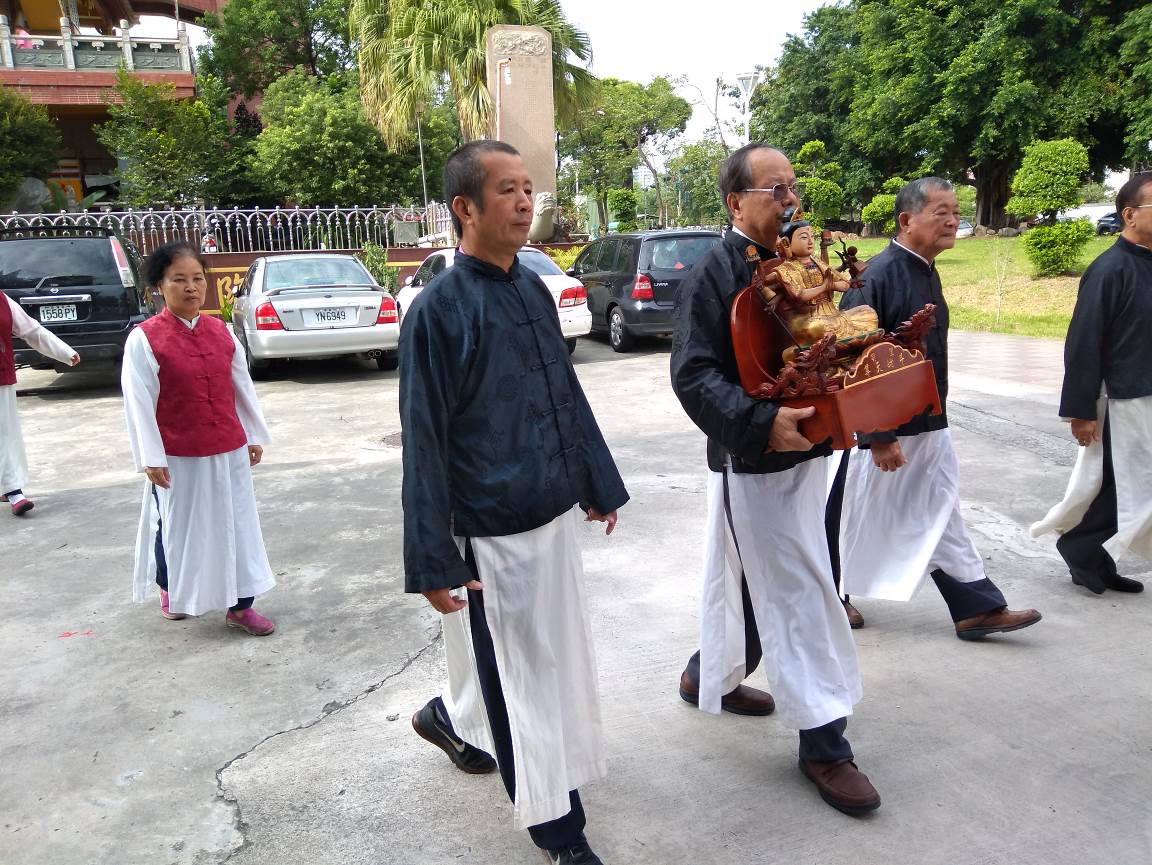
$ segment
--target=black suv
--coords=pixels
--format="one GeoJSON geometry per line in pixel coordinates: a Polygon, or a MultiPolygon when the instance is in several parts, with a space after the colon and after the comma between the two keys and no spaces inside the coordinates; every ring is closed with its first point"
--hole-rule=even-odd
{"type": "Polygon", "coordinates": [[[1123,224],[1116,212],[1106,214],[1098,219],[1096,225],[1096,235],[1109,235],[1118,233],[1123,230],[1123,224]]]}
{"type": "MultiPolygon", "coordinates": [[[[76,350],[87,369],[93,362],[115,364],[122,359],[125,341],[133,328],[153,314],[149,297],[143,286],[138,259],[133,248],[106,229],[86,227],[35,227],[0,229],[0,289],[30,315],[76,350]]],[[[16,364],[63,371],[71,368],[47,360],[18,339],[14,341],[16,364]]]]}
{"type": "Polygon", "coordinates": [[[692,265],[722,241],[717,232],[702,230],[659,230],[612,235],[594,241],[579,254],[568,274],[579,279],[585,286],[593,331],[607,332],[611,346],[617,352],[630,351],[637,336],[670,334],[673,329],[672,314],[681,281],[692,265]]]}

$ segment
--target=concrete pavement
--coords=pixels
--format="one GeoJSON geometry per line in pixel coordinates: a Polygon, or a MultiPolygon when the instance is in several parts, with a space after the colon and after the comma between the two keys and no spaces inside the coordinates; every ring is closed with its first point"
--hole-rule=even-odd
{"type": "MultiPolygon", "coordinates": [[[[21,409],[38,509],[21,522],[0,513],[4,558],[0,590],[0,862],[13,865],[147,865],[361,863],[498,865],[538,861],[526,834],[514,832],[499,778],[465,776],[410,731],[409,716],[438,689],[444,671],[438,618],[420,598],[402,595],[396,376],[353,361],[294,366],[258,388],[276,440],[256,476],[265,536],[280,586],[257,605],[280,629],[262,641],[224,629],[221,616],[173,623],[130,601],[131,554],[142,486],[130,468],[118,394],[105,377],[21,373],[21,409]]],[[[705,471],[702,439],[667,386],[667,341],[647,342],[636,355],[615,355],[601,341],[582,340],[575,356],[580,376],[633,496],[612,538],[586,527],[585,561],[600,668],[611,776],[584,790],[589,839],[608,865],[663,863],[855,863],[859,865],[1081,865],[1152,862],[1152,751],[1143,732],[1152,703],[1149,650],[1152,596],[1091,595],[1068,582],[1049,538],[1033,541],[1025,529],[1060,497],[1076,449],[1055,414],[1060,375],[1058,343],[954,332],[950,412],[961,461],[966,514],[991,575],[1016,607],[1037,606],[1046,618],[1033,629],[969,645],[954,638],[943,602],[930,586],[908,605],[860,600],[868,626],[856,633],[866,691],[848,730],[860,763],[881,791],[885,806],[865,820],[829,810],[795,768],[795,735],[769,718],[708,717],[678,700],[675,681],[695,644],[705,471]]]]}

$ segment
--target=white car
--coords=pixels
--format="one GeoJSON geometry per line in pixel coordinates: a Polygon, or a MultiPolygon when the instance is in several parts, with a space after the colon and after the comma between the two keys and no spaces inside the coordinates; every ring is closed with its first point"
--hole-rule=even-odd
{"type": "Polygon", "coordinates": [[[256,258],[235,295],[232,317],[235,334],[245,349],[249,370],[254,377],[263,376],[274,359],[361,355],[374,359],[381,370],[396,370],[398,363],[399,319],[395,299],[381,288],[359,260],[351,255],[326,254],[301,254],[256,258]]]}
{"type": "MultiPolygon", "coordinates": [[[[518,254],[519,263],[539,275],[552,294],[556,304],[563,334],[570,353],[576,349],[577,337],[589,335],[591,328],[591,314],[588,308],[586,290],[579,280],[564,273],[545,253],[530,247],[523,247],[518,254]]],[[[453,265],[455,254],[454,248],[435,251],[427,257],[415,274],[407,279],[403,287],[397,292],[396,299],[401,320],[405,309],[409,309],[426,285],[438,274],[453,265]]]]}

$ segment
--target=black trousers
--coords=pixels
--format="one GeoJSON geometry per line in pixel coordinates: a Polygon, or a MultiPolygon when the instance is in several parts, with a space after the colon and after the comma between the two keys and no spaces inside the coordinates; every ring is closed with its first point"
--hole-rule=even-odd
{"type": "MultiPolygon", "coordinates": [[[[843,735],[847,724],[847,718],[841,718],[817,728],[799,731],[800,743],[800,758],[806,760],[827,761],[852,758],[853,754],[849,742],[843,735]]],[[[742,573],[741,578],[742,602],[745,632],[745,676],[751,675],[759,665],[762,658],[762,647],[746,577],[742,573]]],[[[724,481],[724,506],[729,529],[739,556],[739,547],[732,518],[727,476],[725,472],[724,481]]],[[[700,654],[698,649],[689,659],[685,672],[699,688],[700,654]]]]}
{"type": "MultiPolygon", "coordinates": [[[[483,591],[468,590],[468,614],[479,681],[496,752],[494,756],[510,799],[515,800],[515,761],[507,708],[503,694],[491,634],[485,618],[483,591]]],[[[557,819],[528,827],[530,837],[537,846],[547,850],[558,850],[580,841],[586,824],[586,819],[578,791],[573,790],[569,793],[571,805],[569,813],[557,819]]],[[[471,544],[467,542],[465,553],[466,562],[476,579],[480,578],[475,562],[471,544]]]]}
{"type": "MultiPolygon", "coordinates": [[[[948,607],[952,620],[956,622],[999,609],[1007,605],[1003,594],[989,578],[971,582],[961,582],[939,568],[930,572],[934,582],[948,607]]],[[[850,450],[842,453],[836,475],[826,504],[825,523],[828,548],[836,587],[840,591],[842,577],[839,542],[843,503],[850,450]]]]}
{"type": "MultiPolygon", "coordinates": [[[[152,486],[152,493],[158,509],[157,528],[154,543],[154,554],[157,568],[156,583],[162,591],[168,591],[168,572],[165,552],[162,540],[162,518],[159,514],[159,501],[155,486],[152,486]]],[[[239,598],[237,604],[229,608],[231,611],[238,612],[251,608],[254,602],[254,596],[253,597],[239,598]]]]}
{"type": "Polygon", "coordinates": [[[1103,547],[1104,543],[1118,531],[1116,488],[1111,450],[1109,422],[1106,418],[1102,429],[1103,459],[1103,478],[1101,488],[1078,525],[1059,537],[1055,545],[1073,574],[1081,573],[1102,578],[1118,575],[1115,561],[1103,547]]]}

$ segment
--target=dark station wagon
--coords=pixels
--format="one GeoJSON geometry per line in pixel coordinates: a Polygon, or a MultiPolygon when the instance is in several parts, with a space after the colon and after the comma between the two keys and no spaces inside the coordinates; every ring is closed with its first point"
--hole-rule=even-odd
{"type": "MultiPolygon", "coordinates": [[[[144,287],[135,251],[106,229],[86,227],[35,227],[0,229],[0,289],[34,319],[75,349],[87,369],[94,363],[116,364],[122,359],[126,338],[135,326],[153,314],[149,295],[144,287]]],[[[46,359],[18,339],[14,341],[15,364],[64,371],[70,368],[46,359]]]]}
{"type": "Polygon", "coordinates": [[[579,254],[568,274],[579,279],[585,287],[593,332],[607,332],[611,347],[618,352],[629,352],[638,336],[667,335],[673,331],[672,314],[681,282],[691,267],[721,242],[721,236],[714,231],[685,229],[649,231],[610,235],[594,241],[579,254]]]}

